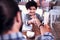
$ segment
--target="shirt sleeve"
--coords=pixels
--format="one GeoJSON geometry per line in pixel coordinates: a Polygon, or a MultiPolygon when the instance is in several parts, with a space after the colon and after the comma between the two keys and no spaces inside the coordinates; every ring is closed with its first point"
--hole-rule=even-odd
{"type": "Polygon", "coordinates": [[[54,40],[54,37],[50,32],[46,32],[45,34],[41,36],[41,40],[54,40]]]}
{"type": "Polygon", "coordinates": [[[43,21],[43,17],[42,17],[38,14],[36,13],[37,18],[39,19],[42,24],[43,21]]]}

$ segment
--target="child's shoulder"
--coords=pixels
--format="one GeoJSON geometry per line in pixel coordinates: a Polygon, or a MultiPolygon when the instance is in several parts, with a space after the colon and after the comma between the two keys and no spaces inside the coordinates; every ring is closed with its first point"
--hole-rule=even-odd
{"type": "Polygon", "coordinates": [[[36,12],[36,16],[40,16],[39,17],[41,16],[37,13],[36,12]]]}

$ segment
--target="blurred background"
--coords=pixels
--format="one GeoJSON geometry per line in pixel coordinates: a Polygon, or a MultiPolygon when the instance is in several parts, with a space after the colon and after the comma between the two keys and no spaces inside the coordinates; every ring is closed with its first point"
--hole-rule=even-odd
{"type": "Polygon", "coordinates": [[[22,19],[24,15],[24,14],[28,12],[27,11],[25,7],[25,4],[29,1],[35,1],[36,2],[38,7],[37,6],[37,10],[36,13],[40,14],[41,17],[44,17],[44,24],[49,24],[50,28],[51,28],[52,32],[55,37],[56,40],[60,40],[60,0],[15,0],[18,4],[18,5],[22,12],[22,19]]]}

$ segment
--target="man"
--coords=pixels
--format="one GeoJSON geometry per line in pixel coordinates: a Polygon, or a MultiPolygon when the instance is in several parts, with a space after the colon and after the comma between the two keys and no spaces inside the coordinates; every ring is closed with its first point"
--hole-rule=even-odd
{"type": "Polygon", "coordinates": [[[19,30],[21,27],[22,23],[21,14],[19,10],[18,5],[12,0],[0,0],[0,40],[26,40],[23,36],[21,32],[19,32],[19,30]]]}

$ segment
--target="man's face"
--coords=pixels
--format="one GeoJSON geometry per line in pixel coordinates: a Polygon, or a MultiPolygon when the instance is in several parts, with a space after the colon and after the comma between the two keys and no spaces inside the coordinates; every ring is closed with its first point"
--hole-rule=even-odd
{"type": "Polygon", "coordinates": [[[21,31],[23,23],[22,25],[22,17],[21,12],[17,12],[17,17],[16,15],[14,23],[15,29],[16,29],[21,31]]]}
{"type": "Polygon", "coordinates": [[[28,10],[28,14],[30,15],[34,15],[36,11],[36,8],[33,6],[31,6],[28,10]]]}

